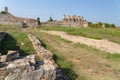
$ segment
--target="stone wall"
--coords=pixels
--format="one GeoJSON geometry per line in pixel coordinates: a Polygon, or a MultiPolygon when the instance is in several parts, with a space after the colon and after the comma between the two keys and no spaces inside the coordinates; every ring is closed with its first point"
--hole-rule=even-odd
{"type": "Polygon", "coordinates": [[[62,20],[60,21],[46,22],[42,23],[41,26],[58,26],[71,27],[88,27],[88,21],[86,21],[83,17],[77,16],[69,16],[67,17],[64,15],[62,20]]]}
{"type": "Polygon", "coordinates": [[[59,69],[57,65],[53,59],[53,54],[49,51],[44,48],[41,43],[36,37],[31,34],[28,35],[33,44],[33,45],[41,59],[40,61],[36,60],[36,56],[35,55],[21,56],[20,57],[20,53],[17,51],[8,51],[7,55],[2,55],[2,52],[0,55],[0,80],[69,80],[61,70],[62,69],[59,69]]]}
{"type": "MultiPolygon", "coordinates": [[[[31,55],[24,57],[19,56],[19,53],[16,51],[8,51],[8,54],[6,55],[1,55],[0,58],[0,80],[43,80],[49,77],[47,75],[45,75],[46,71],[43,66],[46,65],[42,63],[44,62],[37,62],[36,59],[35,55],[31,55]]],[[[49,76],[53,75],[51,76],[53,77],[46,80],[55,80],[54,77],[55,77],[54,75],[50,73],[51,74],[49,76]]]]}
{"type": "Polygon", "coordinates": [[[0,13],[0,24],[10,24],[14,25],[12,24],[21,26],[24,21],[28,26],[34,26],[32,27],[37,26],[37,20],[29,18],[27,18],[17,17],[8,12],[8,8],[6,6],[5,9],[4,13],[0,13]]]}
{"type": "MultiPolygon", "coordinates": [[[[42,46],[41,42],[33,35],[31,34],[27,35],[29,36],[29,38],[31,41],[37,53],[43,61],[45,63],[43,64],[47,64],[42,67],[45,69],[47,70],[45,71],[49,71],[47,72],[45,73],[47,73],[50,71],[54,71],[53,72],[55,71],[54,75],[55,73],[56,75],[56,79],[54,80],[69,80],[69,79],[61,70],[57,65],[54,60],[53,58],[53,54],[49,51],[47,50],[43,47],[42,46]]],[[[45,74],[47,75],[49,74],[47,74],[45,74]]],[[[47,80],[48,80],[48,79],[47,78],[47,80]]]]}

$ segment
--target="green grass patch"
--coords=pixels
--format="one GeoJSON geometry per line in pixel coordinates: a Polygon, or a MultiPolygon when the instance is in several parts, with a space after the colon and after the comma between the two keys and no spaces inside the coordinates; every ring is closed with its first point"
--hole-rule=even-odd
{"type": "Polygon", "coordinates": [[[34,49],[34,48],[31,42],[28,37],[27,33],[26,33],[21,30],[23,29],[19,27],[21,26],[11,25],[0,24],[0,31],[6,31],[4,32],[8,33],[2,41],[1,43],[0,41],[0,53],[5,54],[7,54],[8,50],[17,50],[21,53],[19,54],[24,56],[25,55],[31,54],[35,54],[36,52],[34,49]]]}
{"type": "Polygon", "coordinates": [[[26,33],[22,32],[16,32],[18,33],[12,32],[11,32],[7,34],[0,44],[0,52],[3,54],[7,54],[8,50],[17,50],[21,53],[19,54],[22,55],[35,54],[36,53],[33,47],[31,42],[28,37],[26,33]]]}
{"type": "Polygon", "coordinates": [[[120,61],[120,54],[106,54],[106,58],[111,59],[115,61],[120,61]]]}

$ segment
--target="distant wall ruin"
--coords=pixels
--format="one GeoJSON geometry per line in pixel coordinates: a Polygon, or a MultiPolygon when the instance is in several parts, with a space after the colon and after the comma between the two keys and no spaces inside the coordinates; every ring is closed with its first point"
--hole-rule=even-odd
{"type": "Polygon", "coordinates": [[[83,17],[79,16],[74,16],[76,15],[72,16],[68,16],[64,15],[61,21],[55,21],[42,23],[42,26],[58,26],[71,27],[88,27],[88,21],[86,21],[83,17]]]}
{"type": "MultiPolygon", "coordinates": [[[[83,18],[85,17],[79,16],[75,16],[77,15],[71,16],[69,16],[63,15],[63,17],[60,21],[56,21],[46,22],[41,23],[41,26],[57,26],[72,27],[88,27],[88,21],[83,18]]],[[[1,13],[0,14],[0,24],[9,24],[22,26],[22,24],[23,22],[27,24],[29,26],[34,26],[32,27],[38,26],[37,20],[29,18],[27,18],[17,17],[9,13],[8,8],[9,7],[5,7],[5,10],[1,13]]]]}
{"type": "Polygon", "coordinates": [[[37,26],[37,21],[34,19],[27,18],[17,17],[13,15],[8,12],[8,7],[5,7],[5,10],[0,13],[0,24],[9,24],[22,26],[22,24],[23,22],[27,24],[29,26],[37,26]]]}

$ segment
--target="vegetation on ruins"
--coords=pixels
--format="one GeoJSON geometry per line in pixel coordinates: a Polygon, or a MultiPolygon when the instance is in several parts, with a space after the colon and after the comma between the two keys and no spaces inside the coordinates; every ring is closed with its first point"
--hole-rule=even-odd
{"type": "Polygon", "coordinates": [[[54,19],[50,16],[49,20],[46,22],[52,22],[53,20],[54,19]]]}
{"type": "Polygon", "coordinates": [[[5,11],[1,11],[0,14],[6,14],[6,12],[5,11]]]}

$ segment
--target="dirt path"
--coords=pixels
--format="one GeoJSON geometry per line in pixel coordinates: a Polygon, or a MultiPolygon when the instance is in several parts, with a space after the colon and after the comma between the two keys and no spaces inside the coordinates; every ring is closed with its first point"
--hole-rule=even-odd
{"type": "Polygon", "coordinates": [[[111,53],[112,54],[116,54],[114,53],[120,54],[120,45],[110,41],[106,40],[98,40],[84,37],[80,36],[78,36],[68,35],[67,33],[60,31],[47,31],[41,30],[41,32],[49,33],[50,34],[57,35],[64,39],[71,41],[75,43],[79,43],[84,44],[88,46],[91,46],[102,51],[105,51],[111,53]]]}

